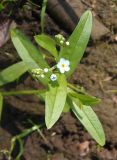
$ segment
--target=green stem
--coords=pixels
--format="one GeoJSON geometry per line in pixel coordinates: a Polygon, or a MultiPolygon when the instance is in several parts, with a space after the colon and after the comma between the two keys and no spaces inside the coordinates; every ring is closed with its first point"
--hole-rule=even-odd
{"type": "MultiPolygon", "coordinates": [[[[17,135],[12,138],[11,143],[10,152],[9,150],[10,155],[11,155],[13,151],[17,140],[22,144],[19,144],[23,146],[22,141],[21,140],[28,135],[35,131],[38,131],[41,127],[42,129],[42,125],[34,125],[34,126],[28,129],[24,130],[21,134],[17,135]]],[[[19,155],[21,156],[20,153],[19,155]]],[[[43,137],[42,136],[42,138],[43,138],[43,137]]]]}
{"type": "Polygon", "coordinates": [[[39,5],[38,5],[30,0],[27,0],[28,2],[34,6],[38,7],[39,9],[39,5]]]}
{"type": "MultiPolygon", "coordinates": [[[[39,127],[33,122],[29,119],[29,122],[34,126],[34,130],[36,126],[38,127],[37,130],[40,135],[44,140],[47,144],[48,142],[46,138],[42,133],[39,127]]],[[[39,126],[41,127],[45,126],[43,125],[43,124],[39,126]]]]}
{"type": "Polygon", "coordinates": [[[44,32],[44,27],[45,17],[45,13],[47,4],[47,0],[43,0],[41,12],[41,29],[43,34],[44,32]]]}
{"type": "Polygon", "coordinates": [[[67,84],[69,88],[73,89],[74,91],[79,92],[84,94],[85,93],[82,89],[78,88],[77,87],[72,85],[72,84],[69,83],[67,84]]]}
{"type": "Polygon", "coordinates": [[[13,95],[11,96],[20,95],[26,95],[39,94],[43,93],[47,90],[45,89],[43,90],[24,90],[16,91],[2,92],[0,93],[4,96],[10,96],[13,95]]]}
{"type": "Polygon", "coordinates": [[[52,67],[51,66],[50,71],[52,71],[56,69],[56,65],[52,67]]]}

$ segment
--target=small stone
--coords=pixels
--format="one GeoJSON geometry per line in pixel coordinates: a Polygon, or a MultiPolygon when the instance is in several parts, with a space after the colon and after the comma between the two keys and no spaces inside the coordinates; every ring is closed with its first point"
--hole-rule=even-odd
{"type": "Polygon", "coordinates": [[[117,34],[115,37],[115,41],[117,41],[117,34]]]}

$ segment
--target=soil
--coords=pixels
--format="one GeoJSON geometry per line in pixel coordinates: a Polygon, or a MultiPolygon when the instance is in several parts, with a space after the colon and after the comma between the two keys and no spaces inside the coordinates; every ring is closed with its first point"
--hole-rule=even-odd
{"type": "MultiPolygon", "coordinates": [[[[106,145],[102,148],[98,147],[96,143],[87,132],[74,116],[70,113],[64,113],[56,124],[52,129],[48,130],[44,127],[41,131],[47,140],[45,141],[38,132],[34,132],[25,138],[24,152],[21,160],[90,160],[117,160],[117,95],[109,91],[117,89],[117,43],[116,39],[117,31],[117,2],[114,0],[98,0],[94,3],[93,10],[100,20],[111,32],[110,36],[96,41],[95,42],[91,41],[81,62],[78,66],[75,72],[70,80],[71,83],[80,85],[84,87],[87,92],[97,97],[101,98],[101,103],[93,108],[94,109],[101,121],[105,131],[106,137],[106,145]]],[[[44,123],[44,103],[40,102],[38,98],[34,96],[14,96],[9,97],[4,97],[4,106],[2,118],[2,124],[0,128],[0,150],[9,149],[10,145],[10,141],[13,136],[19,134],[24,129],[30,127],[28,120],[29,119],[33,120],[35,123],[40,124],[44,123]]],[[[32,37],[36,34],[40,32],[39,15],[40,11],[35,6],[34,8],[24,9],[19,9],[13,18],[16,22],[19,28],[25,32],[28,36],[32,37]]],[[[19,60],[15,50],[10,40],[4,45],[0,49],[0,68],[2,69],[19,60]]],[[[8,90],[12,89],[37,89],[41,87],[38,83],[33,81],[29,75],[25,74],[18,82],[15,82],[4,87],[4,89],[8,90]]],[[[46,14],[46,26],[45,33],[52,35],[59,33],[69,36],[67,32],[61,28],[46,14]]],[[[87,0],[87,3],[91,5],[94,1],[92,0],[87,0]]],[[[17,146],[13,154],[13,160],[17,152],[17,146]]],[[[0,155],[0,160],[5,160],[6,158],[0,155]]]]}

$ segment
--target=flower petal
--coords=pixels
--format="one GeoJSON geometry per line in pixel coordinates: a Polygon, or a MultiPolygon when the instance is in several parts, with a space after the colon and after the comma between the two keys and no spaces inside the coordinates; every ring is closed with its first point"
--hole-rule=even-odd
{"type": "Polygon", "coordinates": [[[57,68],[60,69],[61,68],[61,64],[60,61],[57,65],[57,68]]]}
{"type": "Polygon", "coordinates": [[[66,65],[70,65],[70,61],[68,60],[66,60],[65,63],[66,65]]]}
{"type": "Polygon", "coordinates": [[[65,68],[62,68],[61,66],[60,71],[62,73],[64,73],[65,72],[65,68]]]}
{"type": "Polygon", "coordinates": [[[60,63],[65,63],[66,60],[64,58],[60,58],[60,63]]]}
{"type": "Polygon", "coordinates": [[[65,71],[69,72],[68,71],[71,69],[69,68],[71,67],[67,66],[65,67],[65,71]]]}

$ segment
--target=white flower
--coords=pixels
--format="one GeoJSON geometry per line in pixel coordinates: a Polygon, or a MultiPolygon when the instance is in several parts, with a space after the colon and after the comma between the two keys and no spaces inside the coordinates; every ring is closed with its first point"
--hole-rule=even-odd
{"type": "Polygon", "coordinates": [[[60,71],[61,73],[68,72],[70,69],[70,65],[69,67],[70,63],[68,60],[67,60],[63,58],[61,58],[57,65],[57,67],[60,71]]]}
{"type": "Polygon", "coordinates": [[[54,74],[53,73],[50,77],[50,78],[52,81],[56,81],[57,80],[57,76],[54,74]]]}
{"type": "Polygon", "coordinates": [[[67,41],[66,44],[68,47],[70,45],[69,41],[67,41]]]}
{"type": "Polygon", "coordinates": [[[48,68],[44,68],[44,72],[46,73],[50,70],[48,68]]]}

